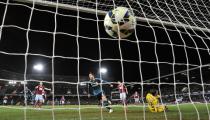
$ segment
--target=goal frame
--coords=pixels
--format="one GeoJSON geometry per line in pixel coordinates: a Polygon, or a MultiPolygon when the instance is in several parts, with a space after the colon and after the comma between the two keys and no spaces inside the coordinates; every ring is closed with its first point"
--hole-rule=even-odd
{"type": "MultiPolygon", "coordinates": [[[[68,10],[72,10],[76,11],[78,10],[82,12],[88,13],[95,14],[96,12],[94,9],[87,8],[85,7],[77,6],[66,4],[53,2],[49,1],[37,0],[13,0],[15,1],[24,3],[28,3],[32,4],[35,3],[42,6],[55,7],[59,4],[59,8],[65,9],[68,10]]],[[[180,22],[178,23],[170,22],[166,21],[158,20],[147,18],[136,16],[137,21],[145,22],[150,23],[162,25],[162,24],[167,26],[171,26],[174,27],[174,26],[178,28],[183,28],[197,30],[199,31],[210,32],[210,29],[198,27],[199,26],[191,26],[180,22]]],[[[103,15],[105,16],[107,12],[108,11],[97,10],[97,13],[99,15],[103,15]]]]}

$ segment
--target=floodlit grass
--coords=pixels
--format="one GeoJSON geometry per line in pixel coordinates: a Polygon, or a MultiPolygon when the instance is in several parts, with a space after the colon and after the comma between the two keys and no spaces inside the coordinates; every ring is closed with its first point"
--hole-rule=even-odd
{"type": "MultiPolygon", "coordinates": [[[[201,120],[209,120],[209,118],[207,108],[205,104],[201,104],[197,103],[195,105],[197,109],[199,114],[198,114],[197,114],[196,110],[192,104],[185,104],[179,105],[179,106],[181,113],[178,111],[178,107],[175,105],[168,106],[169,110],[165,113],[167,114],[161,113],[153,113],[149,112],[147,108],[145,110],[145,115],[144,113],[144,109],[142,105],[136,105],[138,106],[130,105],[129,105],[125,113],[125,109],[121,106],[113,106],[114,113],[108,113],[108,112],[105,108],[101,110],[98,106],[92,105],[81,105],[81,107],[80,111],[77,105],[55,106],[53,112],[51,108],[51,106],[43,106],[43,109],[39,110],[37,109],[33,109],[33,107],[29,107],[25,110],[24,107],[16,106],[0,106],[0,120],[49,120],[53,120],[53,116],[55,120],[80,120],[80,118],[83,120],[101,120],[103,116],[103,120],[125,120],[126,115],[128,120],[143,120],[145,116],[146,120],[164,120],[166,115],[168,120],[179,120],[181,116],[181,120],[197,120],[199,115],[200,119],[201,120]]],[[[210,110],[210,103],[208,106],[210,110]]]]}

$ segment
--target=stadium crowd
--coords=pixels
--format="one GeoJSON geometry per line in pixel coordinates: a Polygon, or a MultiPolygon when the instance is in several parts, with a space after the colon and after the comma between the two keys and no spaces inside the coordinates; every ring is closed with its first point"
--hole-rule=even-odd
{"type": "MultiPolygon", "coordinates": [[[[52,104],[52,97],[54,97],[54,101],[56,105],[71,104],[78,104],[78,96],[79,95],[81,104],[95,104],[97,103],[93,96],[88,97],[89,91],[87,87],[89,86],[85,85],[81,85],[78,89],[79,93],[80,94],[77,94],[77,86],[75,85],[64,86],[62,85],[56,85],[55,88],[54,96],[53,96],[51,91],[46,91],[46,96],[44,104],[48,104],[48,105],[52,104]]],[[[184,87],[184,85],[177,87],[177,90],[175,94],[174,89],[174,87],[169,86],[165,85],[161,91],[161,98],[163,103],[170,104],[174,104],[178,102],[181,103],[185,103],[193,101],[194,102],[206,102],[204,101],[210,102],[210,92],[210,88],[209,86],[205,86],[205,90],[203,95],[202,87],[195,86],[191,86],[190,92],[188,91],[184,91],[184,92],[180,89],[184,87]]],[[[7,84],[5,83],[0,85],[0,104],[9,105],[24,105],[24,100],[27,99],[27,104],[29,105],[33,105],[34,101],[35,87],[38,83],[34,82],[33,84],[27,84],[24,91],[24,85],[19,82],[16,83],[11,85],[12,84],[7,84]],[[26,97],[24,97],[25,92],[26,93],[26,97]]],[[[127,100],[128,104],[139,103],[137,102],[138,100],[140,105],[144,102],[142,100],[146,101],[145,97],[150,87],[146,86],[143,92],[143,95],[141,95],[142,91],[139,89],[132,90],[133,88],[128,86],[127,100]],[[135,100],[134,93],[138,93],[139,98],[135,100]]],[[[108,98],[114,98],[116,94],[110,94],[116,89],[110,89],[108,87],[104,87],[108,98]]],[[[159,90],[157,86],[152,88],[159,90]]],[[[51,87],[51,86],[46,84],[46,86],[51,87]]],[[[117,86],[115,85],[114,84],[114,88],[117,86]]],[[[118,102],[114,102],[112,103],[116,103],[118,102]]]]}

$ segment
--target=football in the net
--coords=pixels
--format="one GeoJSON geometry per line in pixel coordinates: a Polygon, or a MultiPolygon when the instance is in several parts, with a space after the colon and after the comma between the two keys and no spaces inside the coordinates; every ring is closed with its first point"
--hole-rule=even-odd
{"type": "Polygon", "coordinates": [[[128,8],[124,7],[118,7],[108,12],[105,17],[104,22],[105,31],[112,37],[115,38],[125,38],[129,36],[134,32],[136,25],[136,19],[133,13],[128,8]]]}

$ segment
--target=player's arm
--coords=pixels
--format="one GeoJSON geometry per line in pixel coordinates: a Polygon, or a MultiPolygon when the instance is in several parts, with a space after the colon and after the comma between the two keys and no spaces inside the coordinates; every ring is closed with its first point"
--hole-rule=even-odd
{"type": "Polygon", "coordinates": [[[160,99],[160,95],[159,95],[154,96],[158,99],[159,97],[160,99]]]}
{"type": "Polygon", "coordinates": [[[110,85],[110,87],[113,87],[112,83],[111,83],[106,80],[101,79],[99,78],[95,78],[98,82],[99,83],[105,83],[110,85]]]}
{"type": "Polygon", "coordinates": [[[51,91],[51,89],[49,88],[47,88],[44,86],[43,85],[45,91],[46,90],[51,91]]]}
{"type": "Polygon", "coordinates": [[[43,88],[46,90],[51,91],[51,89],[49,88],[43,88]]]}
{"type": "Polygon", "coordinates": [[[33,94],[36,94],[37,89],[38,91],[38,86],[36,86],[34,90],[36,92],[33,94]]]}

